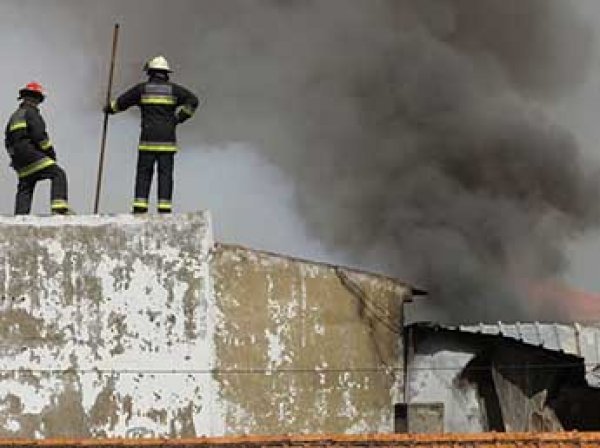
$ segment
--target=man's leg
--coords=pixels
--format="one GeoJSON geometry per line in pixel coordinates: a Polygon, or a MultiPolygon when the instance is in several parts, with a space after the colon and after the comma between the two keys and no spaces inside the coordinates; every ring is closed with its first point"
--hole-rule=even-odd
{"type": "Polygon", "coordinates": [[[133,205],[133,213],[146,213],[148,210],[148,199],[154,168],[155,156],[154,152],[146,151],[139,151],[137,164],[135,188],[135,197],[133,205]]]}
{"type": "Polygon", "coordinates": [[[35,181],[50,179],[51,183],[51,210],[53,214],[67,214],[71,211],[68,202],[68,183],[66,174],[62,168],[57,165],[52,165],[32,175],[35,181]]]}
{"type": "Polygon", "coordinates": [[[173,175],[174,163],[174,154],[172,151],[167,153],[163,153],[158,156],[158,213],[171,213],[172,211],[173,175]]]}
{"type": "Polygon", "coordinates": [[[51,183],[51,209],[53,214],[67,214],[71,211],[68,202],[68,183],[66,174],[62,168],[57,165],[53,165],[40,172],[44,177],[50,179],[51,183]]]}
{"type": "Polygon", "coordinates": [[[37,179],[35,175],[28,176],[24,178],[19,179],[16,196],[15,205],[15,215],[25,215],[30,213],[34,190],[37,179]]]}

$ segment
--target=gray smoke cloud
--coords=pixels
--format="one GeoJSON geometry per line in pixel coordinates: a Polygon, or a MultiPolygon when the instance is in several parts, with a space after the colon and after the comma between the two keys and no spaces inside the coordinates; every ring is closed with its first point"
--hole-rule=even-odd
{"type": "MultiPolygon", "coordinates": [[[[15,19],[42,7],[46,11],[44,32],[26,30],[30,44],[45,39],[72,66],[68,73],[57,66],[54,82],[82,123],[101,105],[111,22],[118,20],[123,26],[117,87],[121,89],[140,78],[140,67],[147,57],[164,52],[176,66],[176,80],[209,95],[200,126],[183,134],[183,143],[199,142],[216,146],[238,141],[257,149],[295,184],[295,202],[309,231],[332,250],[342,250],[353,264],[378,269],[429,289],[431,315],[445,320],[560,319],[564,310],[558,302],[537,304],[526,298],[527,288],[559,275],[566,266],[562,248],[567,240],[598,223],[598,179],[596,169],[581,158],[573,137],[543,113],[549,102],[575,87],[584,78],[592,34],[567,0],[281,0],[277,1],[129,0],[47,0],[2,3],[3,21],[15,28],[16,36],[25,34],[15,19]],[[76,78],[65,84],[64,76],[76,78]]],[[[114,124],[114,138],[119,143],[135,139],[134,114],[114,124]]],[[[76,165],[90,167],[76,181],[85,182],[93,168],[88,152],[76,165]]],[[[132,161],[118,157],[113,159],[112,173],[132,161]]],[[[123,188],[118,179],[109,190],[110,195],[123,188]]],[[[202,163],[202,153],[187,159],[191,163],[202,163]]]]}

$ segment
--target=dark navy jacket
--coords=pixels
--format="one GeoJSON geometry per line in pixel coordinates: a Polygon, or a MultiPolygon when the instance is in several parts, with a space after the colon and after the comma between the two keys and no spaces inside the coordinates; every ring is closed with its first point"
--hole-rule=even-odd
{"type": "Polygon", "coordinates": [[[175,152],[177,149],[176,126],[190,118],[194,114],[199,102],[195,95],[183,87],[168,80],[167,76],[154,75],[146,82],[138,84],[127,91],[110,104],[110,112],[115,113],[125,110],[133,106],[139,106],[141,110],[141,132],[139,150],[146,151],[175,152]]]}

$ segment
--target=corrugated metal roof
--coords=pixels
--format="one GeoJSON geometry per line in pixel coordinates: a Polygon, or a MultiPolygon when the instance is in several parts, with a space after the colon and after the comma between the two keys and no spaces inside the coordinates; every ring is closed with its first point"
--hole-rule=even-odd
{"type": "Polygon", "coordinates": [[[499,322],[494,324],[481,323],[472,325],[461,325],[457,326],[439,325],[440,328],[468,333],[496,336],[512,339],[525,344],[581,357],[584,361],[586,369],[586,380],[591,387],[600,387],[600,326],[584,325],[577,323],[570,324],[548,323],[522,323],[518,322],[513,324],[499,322]]]}

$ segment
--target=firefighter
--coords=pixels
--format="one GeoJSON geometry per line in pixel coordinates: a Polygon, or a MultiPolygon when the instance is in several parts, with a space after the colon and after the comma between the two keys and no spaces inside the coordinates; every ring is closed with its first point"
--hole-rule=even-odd
{"type": "Polygon", "coordinates": [[[38,82],[30,82],[20,90],[18,98],[21,102],[18,109],[12,115],[6,127],[5,134],[5,145],[11,159],[11,165],[17,173],[18,181],[15,208],[15,215],[24,215],[30,213],[32,200],[35,187],[38,181],[47,179],[51,180],[51,209],[53,214],[70,214],[67,195],[67,178],[64,170],[57,165],[55,151],[46,131],[46,126],[38,107],[45,99],[43,87],[38,82]]]}
{"type": "Polygon", "coordinates": [[[170,213],[172,209],[174,155],[177,151],[176,126],[193,116],[198,106],[198,98],[184,87],[169,81],[169,75],[172,71],[165,57],[157,56],[148,61],[144,67],[149,79],[145,82],[136,85],[104,107],[104,112],[110,114],[121,112],[133,106],[139,106],[141,110],[141,132],[137,164],[133,213],[146,213],[148,209],[148,198],[155,165],[158,165],[158,201],[157,208],[159,213],[170,213]]]}

